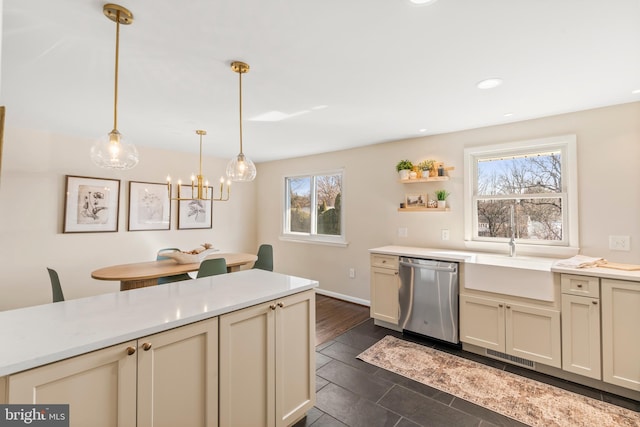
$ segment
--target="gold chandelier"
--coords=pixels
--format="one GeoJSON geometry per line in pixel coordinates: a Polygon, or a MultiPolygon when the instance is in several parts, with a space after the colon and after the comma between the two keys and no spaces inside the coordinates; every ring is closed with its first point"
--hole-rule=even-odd
{"type": "Polygon", "coordinates": [[[105,4],[103,7],[103,13],[107,18],[116,23],[115,71],[114,88],[114,102],[113,129],[106,137],[102,137],[94,143],[91,149],[90,154],[91,159],[97,166],[108,169],[126,170],[135,167],[139,161],[138,151],[134,145],[127,142],[117,128],[118,77],[119,59],[119,36],[120,24],[129,25],[133,23],[133,15],[129,10],[121,6],[114,4],[105,4]]]}
{"type": "Polygon", "coordinates": [[[228,178],[233,181],[244,182],[253,181],[256,176],[256,168],[253,162],[243,154],[242,135],[242,74],[249,72],[249,65],[243,62],[237,61],[231,62],[231,69],[239,75],[239,118],[240,152],[238,155],[230,160],[227,165],[226,172],[228,178]]]}
{"type": "Polygon", "coordinates": [[[202,136],[207,134],[205,130],[196,130],[196,134],[199,134],[200,143],[199,166],[199,172],[197,176],[193,175],[191,177],[191,197],[184,197],[181,193],[182,182],[178,179],[177,188],[177,197],[172,198],[171,185],[171,177],[167,175],[167,189],[170,200],[195,200],[228,201],[230,196],[230,190],[231,182],[227,180],[226,185],[227,189],[226,193],[226,197],[223,197],[225,180],[222,176],[220,179],[219,197],[215,198],[213,196],[213,187],[210,187],[208,181],[206,181],[202,173],[202,136]]]}

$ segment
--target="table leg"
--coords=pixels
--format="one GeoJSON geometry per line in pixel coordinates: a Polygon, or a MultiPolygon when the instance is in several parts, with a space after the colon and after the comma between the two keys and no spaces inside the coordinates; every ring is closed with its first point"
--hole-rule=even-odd
{"type": "Polygon", "coordinates": [[[129,280],[125,281],[121,281],[120,290],[123,291],[140,288],[157,285],[157,279],[155,278],[153,279],[129,280]]]}
{"type": "Polygon", "coordinates": [[[227,266],[227,271],[228,273],[240,271],[240,266],[238,265],[234,266],[227,266]]]}

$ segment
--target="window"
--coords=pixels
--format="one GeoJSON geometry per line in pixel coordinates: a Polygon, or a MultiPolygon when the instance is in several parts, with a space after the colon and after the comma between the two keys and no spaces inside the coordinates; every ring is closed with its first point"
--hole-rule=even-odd
{"type": "Polygon", "coordinates": [[[564,255],[577,251],[577,204],[575,135],[465,149],[465,239],[468,246],[492,250],[502,247],[513,236],[518,244],[533,252],[552,255],[564,255]]]}
{"type": "Polygon", "coordinates": [[[283,237],[287,239],[339,244],[346,244],[344,231],[343,176],[343,171],[333,171],[327,173],[285,177],[285,200],[283,224],[283,237]]]}

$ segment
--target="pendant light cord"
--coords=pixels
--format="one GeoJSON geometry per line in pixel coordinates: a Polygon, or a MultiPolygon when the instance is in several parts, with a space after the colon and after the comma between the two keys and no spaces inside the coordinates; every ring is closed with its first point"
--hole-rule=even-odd
{"type": "Polygon", "coordinates": [[[118,91],[118,75],[119,63],[118,65],[119,57],[119,40],[120,18],[120,11],[117,11],[117,16],[115,21],[116,23],[116,38],[115,61],[115,67],[114,100],[114,121],[113,130],[117,130],[117,113],[118,91]]]}
{"type": "Polygon", "coordinates": [[[240,145],[240,154],[243,154],[242,133],[242,75],[243,73],[241,69],[239,73],[239,116],[240,120],[239,123],[240,145]]]}

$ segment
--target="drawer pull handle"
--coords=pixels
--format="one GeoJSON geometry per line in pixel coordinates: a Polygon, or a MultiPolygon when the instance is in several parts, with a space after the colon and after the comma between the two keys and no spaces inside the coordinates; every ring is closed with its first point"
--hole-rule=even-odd
{"type": "Polygon", "coordinates": [[[502,308],[503,306],[503,304],[499,304],[499,307],[502,308]]]}
{"type": "Polygon", "coordinates": [[[148,351],[152,348],[152,344],[147,342],[143,343],[142,347],[144,351],[148,351]]]}
{"type": "Polygon", "coordinates": [[[284,306],[283,302],[278,302],[277,305],[278,307],[283,308],[284,306]]]}
{"type": "Polygon", "coordinates": [[[272,310],[275,310],[276,308],[276,304],[272,304],[268,307],[272,310]]]}
{"type": "Polygon", "coordinates": [[[578,288],[582,288],[583,285],[582,284],[578,284],[577,286],[578,288]]]}
{"type": "Polygon", "coordinates": [[[382,260],[382,262],[383,264],[387,262],[387,260],[382,260]]]}
{"type": "Polygon", "coordinates": [[[509,309],[512,307],[508,305],[507,304],[506,308],[509,309]]]}
{"type": "Polygon", "coordinates": [[[136,348],[132,346],[130,346],[126,348],[127,355],[131,355],[135,354],[136,350],[136,348]]]}
{"type": "Polygon", "coordinates": [[[596,301],[592,301],[592,304],[596,305],[599,303],[596,301]]]}

